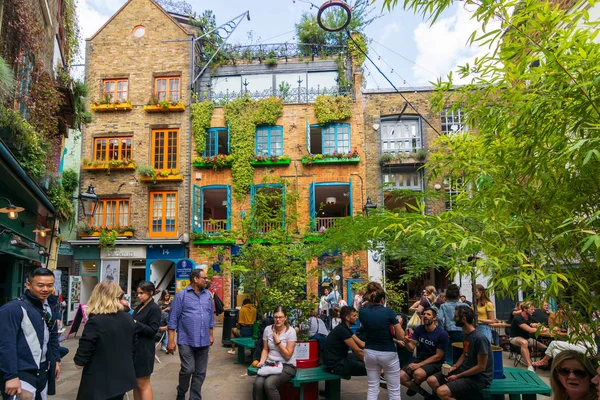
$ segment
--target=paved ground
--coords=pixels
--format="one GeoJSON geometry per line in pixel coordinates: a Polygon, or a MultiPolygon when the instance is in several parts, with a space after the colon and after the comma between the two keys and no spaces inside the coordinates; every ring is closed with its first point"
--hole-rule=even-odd
{"type": "MultiPolygon", "coordinates": [[[[222,331],[218,325],[215,329],[216,344],[211,348],[207,377],[203,387],[203,398],[209,400],[215,399],[222,400],[236,399],[243,400],[251,400],[253,378],[246,375],[246,366],[233,364],[237,356],[227,354],[228,348],[220,346],[222,331]]],[[[174,400],[177,383],[179,367],[179,357],[175,355],[166,355],[159,350],[157,354],[163,363],[156,363],[152,381],[155,400],[174,400]]],[[[72,360],[78,345],[78,338],[72,338],[62,343],[72,351],[63,360],[61,377],[57,386],[57,395],[50,398],[57,400],[75,400],[80,380],[80,370],[76,369],[72,360]]],[[[366,377],[356,377],[348,381],[342,380],[342,392],[341,399],[346,400],[366,399],[367,383],[366,377]]],[[[547,371],[541,371],[537,373],[547,384],[549,375],[547,371]]],[[[382,389],[380,393],[379,400],[387,399],[387,391],[382,389]]],[[[513,366],[512,360],[508,360],[506,352],[504,366],[513,366]]],[[[409,398],[403,388],[401,397],[405,400],[409,398]]],[[[544,396],[538,396],[538,400],[549,400],[544,396]]],[[[417,395],[410,399],[420,400],[421,396],[417,395]]],[[[133,395],[129,393],[129,399],[133,400],[133,395]]],[[[322,390],[325,384],[321,383],[322,390]]]]}

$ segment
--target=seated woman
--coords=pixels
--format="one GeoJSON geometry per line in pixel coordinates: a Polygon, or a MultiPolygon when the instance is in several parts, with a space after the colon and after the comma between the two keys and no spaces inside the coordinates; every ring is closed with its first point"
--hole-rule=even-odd
{"type": "Polygon", "coordinates": [[[569,340],[565,341],[561,340],[554,340],[549,344],[544,356],[541,360],[531,363],[535,367],[544,367],[548,365],[551,359],[555,358],[559,354],[568,350],[575,351],[584,354],[596,354],[596,345],[593,340],[593,336],[589,327],[582,325],[578,331],[576,337],[571,337],[572,332],[569,332],[569,340]]]}
{"type": "Polygon", "coordinates": [[[286,309],[280,306],[275,309],[273,316],[275,324],[267,326],[263,334],[263,348],[258,365],[259,368],[263,366],[267,360],[281,362],[283,365],[283,370],[280,375],[257,376],[253,386],[253,400],[263,400],[264,393],[269,400],[277,400],[281,398],[277,388],[280,385],[291,380],[296,375],[296,359],[294,354],[297,338],[295,329],[289,326],[286,309]]]}
{"type": "Polygon", "coordinates": [[[365,344],[353,333],[350,327],[355,324],[358,317],[356,310],[352,307],[346,306],[340,310],[340,317],[342,321],[326,338],[323,354],[323,364],[333,373],[342,376],[366,376],[367,373],[364,362],[364,348],[365,344]],[[351,348],[354,354],[348,354],[351,348]]]}
{"type": "Polygon", "coordinates": [[[550,377],[553,399],[584,400],[598,400],[598,390],[596,386],[599,380],[589,358],[583,354],[575,351],[568,350],[561,353],[555,358],[551,371],[550,377]]]}

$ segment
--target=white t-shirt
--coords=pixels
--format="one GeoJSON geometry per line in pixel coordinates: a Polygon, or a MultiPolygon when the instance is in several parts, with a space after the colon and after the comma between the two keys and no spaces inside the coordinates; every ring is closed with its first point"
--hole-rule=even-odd
{"type": "MultiPolygon", "coordinates": [[[[280,352],[279,350],[279,346],[276,346],[273,339],[273,325],[270,325],[265,328],[263,335],[263,340],[267,341],[269,351],[267,359],[274,361],[279,361],[285,364],[296,366],[295,348],[294,353],[289,360],[286,360],[280,352]]],[[[297,342],[297,337],[295,329],[292,327],[288,327],[286,331],[282,332],[279,337],[283,346],[286,347],[288,342],[297,342]]]]}

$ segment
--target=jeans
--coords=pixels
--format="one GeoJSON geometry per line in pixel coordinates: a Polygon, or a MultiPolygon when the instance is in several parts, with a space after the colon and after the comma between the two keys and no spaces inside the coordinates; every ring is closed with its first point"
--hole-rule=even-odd
{"type": "Polygon", "coordinates": [[[283,364],[283,369],[282,373],[278,375],[260,376],[256,376],[253,386],[253,400],[263,400],[266,393],[268,400],[280,400],[280,395],[278,391],[278,386],[293,379],[296,373],[296,367],[289,364],[283,364]]]}
{"type": "Polygon", "coordinates": [[[380,373],[383,368],[387,382],[388,400],[400,400],[400,365],[397,352],[388,352],[366,349],[364,351],[365,364],[367,369],[368,383],[367,400],[378,400],[380,388],[379,386],[380,380],[380,373]]]}
{"type": "Polygon", "coordinates": [[[445,359],[447,364],[452,365],[454,364],[453,358],[454,348],[452,347],[452,343],[461,342],[462,342],[463,338],[463,334],[462,330],[458,331],[448,331],[449,336],[449,340],[448,347],[445,354],[445,359]]]}
{"type": "Polygon", "coordinates": [[[185,345],[179,345],[179,352],[181,363],[181,369],[179,373],[179,384],[177,388],[177,395],[183,397],[190,387],[190,400],[202,400],[201,389],[206,376],[209,352],[209,346],[201,347],[193,347],[185,345]],[[191,389],[190,386],[190,377],[191,379],[191,389]]]}
{"type": "Polygon", "coordinates": [[[477,326],[477,330],[485,336],[491,344],[493,343],[492,340],[492,331],[490,326],[485,324],[480,324],[477,326]]]}

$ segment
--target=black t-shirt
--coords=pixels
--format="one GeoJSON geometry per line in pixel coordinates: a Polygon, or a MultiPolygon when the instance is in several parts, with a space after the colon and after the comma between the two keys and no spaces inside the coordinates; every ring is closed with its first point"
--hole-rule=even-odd
{"type": "Polygon", "coordinates": [[[347,358],[349,347],[344,341],[351,338],[353,334],[352,330],[343,323],[340,324],[329,333],[326,339],[323,351],[323,361],[325,365],[331,368],[338,365],[342,359],[347,358]]]}
{"type": "Polygon", "coordinates": [[[399,323],[396,315],[392,309],[384,307],[380,304],[371,304],[361,309],[359,315],[361,323],[364,328],[366,337],[365,344],[366,349],[388,352],[396,352],[396,347],[390,329],[390,325],[395,325],[399,323]]]}
{"type": "Polygon", "coordinates": [[[522,315],[523,314],[519,314],[514,316],[511,326],[510,333],[512,337],[521,337],[526,339],[530,337],[530,333],[524,330],[519,327],[520,325],[525,324],[529,326],[534,322],[531,318],[526,321],[522,315]]]}
{"type": "Polygon", "coordinates": [[[476,379],[482,379],[489,384],[492,382],[494,369],[494,360],[492,348],[490,343],[488,340],[480,331],[474,330],[468,335],[466,335],[463,341],[463,345],[465,356],[463,363],[458,369],[458,373],[460,373],[474,367],[478,364],[478,354],[488,354],[486,369],[478,375],[475,375],[476,379]]]}
{"type": "Polygon", "coordinates": [[[536,309],[531,317],[534,321],[545,325],[548,326],[549,316],[549,314],[542,309],[536,309]]]}

